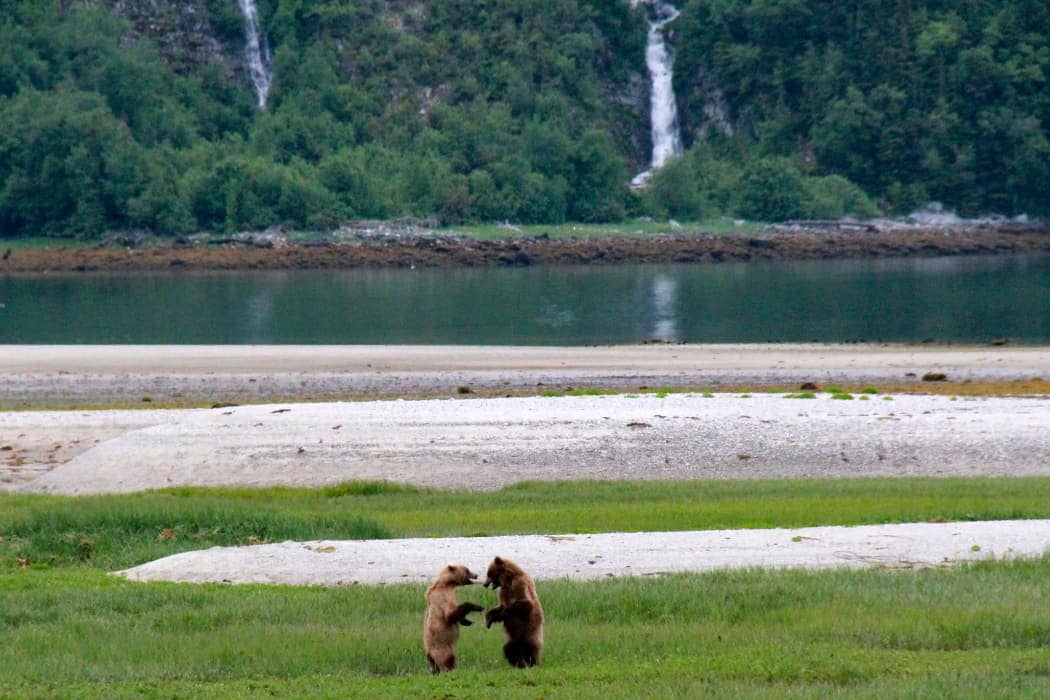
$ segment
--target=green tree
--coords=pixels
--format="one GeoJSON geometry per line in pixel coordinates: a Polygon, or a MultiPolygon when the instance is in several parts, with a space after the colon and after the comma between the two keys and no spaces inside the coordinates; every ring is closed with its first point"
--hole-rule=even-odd
{"type": "Polygon", "coordinates": [[[701,219],[705,214],[704,199],[700,187],[700,182],[691,158],[684,157],[673,159],[655,172],[645,193],[649,210],[655,215],[661,218],[673,218],[694,221],[701,219]]]}
{"type": "Polygon", "coordinates": [[[573,171],[570,183],[572,194],[568,212],[570,219],[586,222],[613,221],[622,219],[625,213],[626,168],[623,158],[614,151],[607,134],[596,129],[585,133],[572,156],[573,171]]]}
{"type": "Polygon", "coordinates": [[[737,190],[736,211],[741,217],[763,221],[781,221],[802,216],[805,212],[804,206],[806,195],[803,177],[796,167],[782,159],[762,158],[748,164],[741,173],[737,190]]]}
{"type": "Polygon", "coordinates": [[[127,126],[113,116],[103,98],[97,94],[80,92],[41,93],[34,90],[23,90],[8,103],[0,105],[0,204],[0,232],[8,237],[25,231],[49,235],[89,235],[123,224],[131,201],[140,196],[149,181],[143,149],[134,141],[127,126]]]}

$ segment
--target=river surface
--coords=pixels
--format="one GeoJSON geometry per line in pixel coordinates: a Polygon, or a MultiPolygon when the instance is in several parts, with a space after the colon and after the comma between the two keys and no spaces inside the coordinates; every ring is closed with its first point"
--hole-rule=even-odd
{"type": "Polygon", "coordinates": [[[101,273],[10,275],[0,277],[0,343],[347,344],[532,344],[563,345],[629,343],[651,340],[721,343],[729,342],[890,341],[987,342],[1002,338],[1021,343],[1050,343],[1050,256],[998,256],[919,259],[725,264],[403,270],[373,270],[123,274],[101,273]]]}

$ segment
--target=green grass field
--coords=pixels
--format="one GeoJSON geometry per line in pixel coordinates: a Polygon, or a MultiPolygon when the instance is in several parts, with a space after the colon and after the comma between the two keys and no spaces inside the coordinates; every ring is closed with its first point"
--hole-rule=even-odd
{"type": "MultiPolygon", "coordinates": [[[[1044,697],[1050,686],[1050,606],[1046,603],[1050,558],[1039,561],[972,565],[958,570],[799,572],[742,571],[591,583],[541,582],[539,587],[548,620],[543,665],[527,672],[509,668],[501,658],[502,633],[476,625],[464,630],[458,650],[460,669],[437,679],[428,674],[421,647],[423,586],[324,588],[131,583],[93,571],[33,572],[0,576],[0,638],[6,661],[0,665],[0,696],[228,696],[477,697],[495,692],[508,697],[686,697],[710,693],[723,696],[984,697],[1044,697]]],[[[460,596],[488,606],[495,598],[487,589],[473,588],[460,596]]]]}
{"type": "Polygon", "coordinates": [[[1050,518],[1050,478],[936,478],[735,481],[551,482],[524,483],[486,494],[440,491],[383,483],[352,483],[321,489],[177,489],[148,493],[86,497],[0,494],[0,570],[21,560],[36,568],[86,566],[108,570],[123,568],[188,549],[285,540],[460,536],[541,533],[578,533],[869,524],[892,522],[1050,518]]]}
{"type": "MultiPolygon", "coordinates": [[[[319,490],[180,490],[143,494],[79,498],[0,494],[0,697],[472,697],[551,698],[602,697],[1047,697],[1050,685],[1050,554],[1034,561],[984,563],[934,570],[784,571],[748,570],[594,582],[541,581],[538,587],[549,619],[543,665],[528,671],[512,670],[501,658],[502,633],[476,625],[463,631],[456,673],[432,678],[421,651],[423,585],[342,588],[134,583],[105,572],[182,550],[224,544],[288,539],[781,526],[935,520],[1050,517],[1050,478],[727,482],[628,482],[525,484],[488,494],[440,492],[382,484],[350,484],[319,490]]],[[[495,594],[477,586],[459,596],[489,606],[495,594]]]]}

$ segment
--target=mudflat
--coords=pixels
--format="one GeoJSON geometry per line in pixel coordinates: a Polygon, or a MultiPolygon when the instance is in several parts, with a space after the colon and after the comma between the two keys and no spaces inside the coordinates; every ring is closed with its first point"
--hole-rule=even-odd
{"type": "Polygon", "coordinates": [[[0,346],[0,409],[160,406],[184,407],[234,403],[355,400],[374,398],[423,398],[475,394],[491,396],[591,388],[637,391],[664,387],[707,389],[816,384],[873,384],[902,389],[910,385],[925,391],[939,388],[922,377],[941,375],[954,388],[965,382],[1037,382],[1022,392],[1006,388],[999,393],[1037,393],[1050,377],[1050,348],[1043,346],[955,346],[872,344],[753,344],[747,345],[649,344],[588,347],[441,346],[233,346],[137,345],[0,346]]]}

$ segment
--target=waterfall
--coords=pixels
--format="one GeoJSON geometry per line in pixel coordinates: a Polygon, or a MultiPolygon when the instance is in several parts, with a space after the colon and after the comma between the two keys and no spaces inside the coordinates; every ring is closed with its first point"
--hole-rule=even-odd
{"type": "Polygon", "coordinates": [[[651,128],[653,150],[649,169],[635,176],[631,183],[633,187],[644,187],[652,175],[652,171],[663,166],[670,157],[680,155],[683,150],[679,127],[675,95],[673,85],[673,56],[667,45],[663,30],[665,26],[680,15],[674,6],[659,0],[632,0],[632,6],[636,7],[640,2],[645,5],[649,24],[646,54],[646,63],[650,78],[651,128]]]}
{"type": "Polygon", "coordinates": [[[246,53],[250,76],[257,96],[258,105],[261,110],[266,108],[268,94],[272,80],[269,65],[271,58],[269,49],[264,38],[261,33],[258,10],[254,0],[237,0],[245,19],[246,53]]]}

